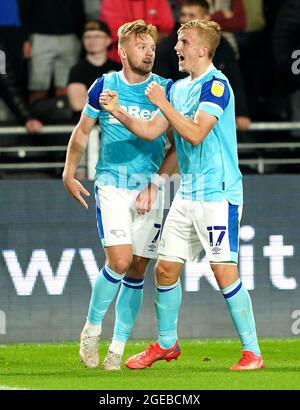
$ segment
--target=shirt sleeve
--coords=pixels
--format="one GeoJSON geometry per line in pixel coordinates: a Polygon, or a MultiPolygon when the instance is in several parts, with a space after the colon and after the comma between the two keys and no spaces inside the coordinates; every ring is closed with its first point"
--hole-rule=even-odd
{"type": "Polygon", "coordinates": [[[99,98],[103,88],[104,77],[100,77],[92,84],[88,91],[87,101],[83,110],[84,113],[89,117],[93,119],[94,119],[98,118],[101,108],[99,102],[99,98]]]}
{"type": "Polygon", "coordinates": [[[230,98],[230,92],[228,84],[226,80],[215,78],[205,83],[202,87],[201,93],[199,101],[198,111],[203,111],[214,116],[219,119],[228,105],[230,98]]]}

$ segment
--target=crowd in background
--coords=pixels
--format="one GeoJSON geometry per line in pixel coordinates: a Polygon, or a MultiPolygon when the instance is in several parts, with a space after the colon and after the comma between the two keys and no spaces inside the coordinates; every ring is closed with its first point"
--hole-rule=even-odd
{"type": "Polygon", "coordinates": [[[292,59],[292,53],[300,48],[300,0],[103,0],[0,0],[0,49],[6,53],[5,73],[0,74],[0,125],[17,122],[25,125],[30,132],[39,131],[44,124],[73,123],[77,121],[86,99],[87,90],[96,78],[107,72],[121,69],[117,48],[117,29],[123,23],[140,18],[158,27],[160,37],[153,71],[165,77],[175,80],[183,77],[177,68],[177,57],[174,51],[177,30],[180,24],[195,18],[216,20],[223,29],[222,40],[213,63],[227,75],[235,92],[237,128],[245,132],[253,121],[287,121],[300,119],[300,75],[292,72],[292,63],[297,69],[297,62],[292,59]]]}

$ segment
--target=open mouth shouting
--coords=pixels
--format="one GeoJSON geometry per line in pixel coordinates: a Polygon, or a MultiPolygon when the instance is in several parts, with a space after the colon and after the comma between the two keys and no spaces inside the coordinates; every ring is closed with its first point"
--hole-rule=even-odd
{"type": "Polygon", "coordinates": [[[179,60],[179,64],[182,64],[180,63],[184,62],[185,58],[182,54],[178,53],[177,54],[179,60]]]}

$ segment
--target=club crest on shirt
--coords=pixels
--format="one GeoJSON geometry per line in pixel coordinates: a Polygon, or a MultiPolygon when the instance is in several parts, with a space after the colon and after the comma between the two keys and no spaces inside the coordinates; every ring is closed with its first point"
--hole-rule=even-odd
{"type": "Polygon", "coordinates": [[[223,83],[215,80],[212,84],[211,91],[212,94],[217,97],[222,97],[222,96],[224,93],[225,87],[223,83]]]}
{"type": "Polygon", "coordinates": [[[124,237],[125,238],[126,238],[126,234],[124,230],[116,229],[112,229],[110,232],[115,236],[118,238],[124,237]]]}

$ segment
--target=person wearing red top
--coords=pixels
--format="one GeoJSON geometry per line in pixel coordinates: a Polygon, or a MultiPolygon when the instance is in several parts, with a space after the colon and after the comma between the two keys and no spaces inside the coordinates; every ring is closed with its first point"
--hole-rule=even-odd
{"type": "Polygon", "coordinates": [[[234,36],[234,33],[242,31],[246,28],[246,14],[244,5],[243,0],[208,0],[210,7],[210,19],[219,23],[223,31],[223,35],[232,47],[234,51],[235,55],[238,60],[239,54],[238,45],[236,40],[234,36]]]}
{"type": "Polygon", "coordinates": [[[222,26],[223,31],[233,32],[244,31],[246,24],[246,14],[244,5],[243,0],[230,0],[232,1],[224,0],[210,0],[209,2],[211,6],[211,20],[218,22],[222,26]]]}
{"type": "Polygon", "coordinates": [[[115,61],[120,62],[117,50],[117,32],[119,27],[126,22],[138,19],[143,19],[148,24],[155,25],[158,29],[161,38],[171,33],[174,27],[175,23],[172,11],[168,1],[166,0],[102,0],[99,19],[108,25],[112,34],[112,46],[108,56],[115,61]]]}

